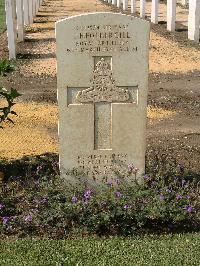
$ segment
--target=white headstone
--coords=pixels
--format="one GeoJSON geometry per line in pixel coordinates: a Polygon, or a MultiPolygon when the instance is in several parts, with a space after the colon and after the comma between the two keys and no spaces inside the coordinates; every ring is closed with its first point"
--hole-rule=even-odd
{"type": "Polygon", "coordinates": [[[200,28],[200,0],[190,0],[189,3],[189,7],[188,24],[188,38],[191,40],[195,40],[193,41],[199,42],[199,40],[200,32],[199,34],[200,28]]]}
{"type": "Polygon", "coordinates": [[[152,0],[151,13],[151,21],[152,23],[157,24],[158,22],[158,10],[159,0],[152,0]]]}
{"type": "Polygon", "coordinates": [[[5,5],[6,17],[7,33],[8,41],[9,59],[16,59],[16,37],[15,20],[15,16],[16,10],[14,1],[10,0],[6,0],[5,5]]]}
{"type": "Polygon", "coordinates": [[[182,2],[182,6],[183,4],[184,6],[188,5],[189,0],[182,0],[181,4],[182,2]]]}
{"type": "Polygon", "coordinates": [[[112,13],[94,13],[68,18],[56,23],[57,60],[58,94],[59,116],[60,168],[63,177],[68,170],[75,168],[81,169],[89,176],[98,178],[109,177],[113,175],[113,170],[116,171],[132,163],[139,169],[139,176],[144,172],[145,162],[145,146],[146,116],[148,73],[149,22],[127,15],[112,13]]]}
{"type": "Polygon", "coordinates": [[[117,0],[112,0],[112,4],[115,5],[117,4],[117,0]]]}
{"type": "Polygon", "coordinates": [[[38,12],[40,5],[39,0],[37,0],[36,3],[36,11],[38,12]]]}
{"type": "Polygon", "coordinates": [[[33,0],[29,0],[29,14],[30,24],[34,23],[33,22],[33,0]]]}
{"type": "Polygon", "coordinates": [[[136,11],[136,0],[131,0],[131,14],[134,14],[136,11]]]}
{"type": "Polygon", "coordinates": [[[128,8],[128,0],[123,0],[123,9],[125,12],[128,8]]]}
{"type": "Polygon", "coordinates": [[[172,31],[172,32],[175,31],[176,14],[176,0],[167,0],[167,30],[172,31]]]}
{"type": "Polygon", "coordinates": [[[146,0],[140,0],[140,17],[144,19],[145,18],[146,4],[146,0]]]}
{"type": "Polygon", "coordinates": [[[33,0],[33,17],[35,17],[36,13],[36,0],[33,0]]]}
{"type": "Polygon", "coordinates": [[[23,1],[24,9],[24,24],[27,25],[29,24],[29,0],[25,0],[23,1]]]}
{"type": "Polygon", "coordinates": [[[17,18],[17,38],[19,42],[23,42],[24,40],[24,15],[23,4],[23,0],[16,0],[16,4],[17,18]]]}
{"type": "Polygon", "coordinates": [[[117,7],[121,7],[122,1],[121,0],[117,0],[117,7]]]}

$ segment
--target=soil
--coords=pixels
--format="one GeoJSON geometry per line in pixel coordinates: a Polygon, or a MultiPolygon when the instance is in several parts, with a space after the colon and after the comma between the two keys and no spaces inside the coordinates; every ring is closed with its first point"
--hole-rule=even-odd
{"type": "MultiPolygon", "coordinates": [[[[147,153],[151,152],[168,153],[192,170],[200,171],[200,51],[200,44],[188,40],[186,23],[188,10],[179,5],[177,9],[177,16],[176,33],[167,33],[165,19],[166,5],[163,1],[160,6],[160,21],[158,25],[151,24],[150,49],[150,59],[149,63],[150,69],[149,79],[147,141],[147,153]]],[[[1,156],[9,159],[19,158],[25,155],[36,155],[47,152],[58,152],[57,145],[57,127],[56,82],[55,27],[55,22],[69,16],[90,12],[110,11],[117,12],[122,11],[102,1],[89,0],[85,1],[79,0],[44,0],[33,24],[26,28],[25,42],[17,44],[18,52],[17,59],[14,63],[16,67],[15,71],[0,79],[0,84],[8,89],[12,87],[17,89],[24,95],[19,99],[20,103],[16,107],[20,117],[15,118],[16,126],[6,125],[5,133],[0,132],[0,142],[1,156]]],[[[6,34],[5,32],[1,36],[0,58],[8,57],[6,34]]],[[[150,9],[150,3],[147,1],[147,19],[149,19],[150,9]]],[[[130,8],[126,13],[130,13],[130,8]]]]}

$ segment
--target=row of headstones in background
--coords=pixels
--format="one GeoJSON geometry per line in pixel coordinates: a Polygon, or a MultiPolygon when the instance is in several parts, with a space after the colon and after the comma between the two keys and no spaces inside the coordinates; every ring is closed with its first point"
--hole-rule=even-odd
{"type": "Polygon", "coordinates": [[[6,21],[7,27],[8,46],[9,54],[9,59],[16,59],[16,42],[23,42],[24,40],[24,25],[28,25],[33,23],[33,20],[37,12],[43,1],[44,0],[5,0],[6,21]]]}
{"type": "MultiPolygon", "coordinates": [[[[188,38],[197,42],[199,42],[199,38],[200,16],[200,0],[182,0],[181,4],[185,6],[189,4],[188,26],[188,38]]],[[[177,0],[167,0],[167,30],[171,31],[175,31],[176,13],[176,8],[177,0]]],[[[159,0],[152,0],[151,17],[151,22],[155,24],[159,23],[158,22],[159,11],[158,13],[159,6],[159,0]]],[[[119,7],[122,5],[123,10],[126,11],[128,8],[128,0],[103,0],[106,2],[110,3],[119,7]]],[[[146,0],[140,0],[140,17],[144,19],[145,17],[145,12],[146,0]]],[[[131,14],[134,14],[136,11],[136,0],[131,0],[131,14]]]]}

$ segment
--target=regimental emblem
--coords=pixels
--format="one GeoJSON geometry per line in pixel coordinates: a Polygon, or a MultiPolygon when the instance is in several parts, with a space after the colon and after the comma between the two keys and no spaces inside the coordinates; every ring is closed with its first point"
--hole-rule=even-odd
{"type": "Polygon", "coordinates": [[[125,102],[129,101],[130,96],[128,90],[123,89],[116,86],[115,83],[110,65],[108,62],[106,62],[104,58],[101,58],[101,60],[97,62],[95,69],[93,72],[93,77],[91,87],[82,91],[79,91],[76,97],[76,100],[81,103],[93,103],[106,102],[110,103],[115,102],[125,102]]]}
{"type": "Polygon", "coordinates": [[[113,110],[112,106],[116,105],[124,105],[124,106],[136,104],[138,103],[138,86],[116,86],[115,80],[113,79],[112,64],[112,57],[103,57],[105,58],[94,57],[94,69],[92,73],[91,87],[68,87],[67,92],[67,100],[68,106],[72,108],[76,105],[92,105],[94,112],[94,150],[112,150],[113,118],[113,110]]]}

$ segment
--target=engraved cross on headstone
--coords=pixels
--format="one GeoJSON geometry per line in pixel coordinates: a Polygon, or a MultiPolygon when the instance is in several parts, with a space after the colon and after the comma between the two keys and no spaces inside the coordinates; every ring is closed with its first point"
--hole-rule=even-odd
{"type": "Polygon", "coordinates": [[[109,62],[105,58],[101,58],[96,64],[93,72],[93,76],[92,83],[90,88],[68,88],[68,95],[71,99],[71,104],[94,104],[94,150],[112,150],[112,104],[117,103],[126,104],[130,104],[137,103],[138,86],[134,86],[130,87],[126,86],[116,86],[112,74],[112,70],[111,57],[109,62]]]}

